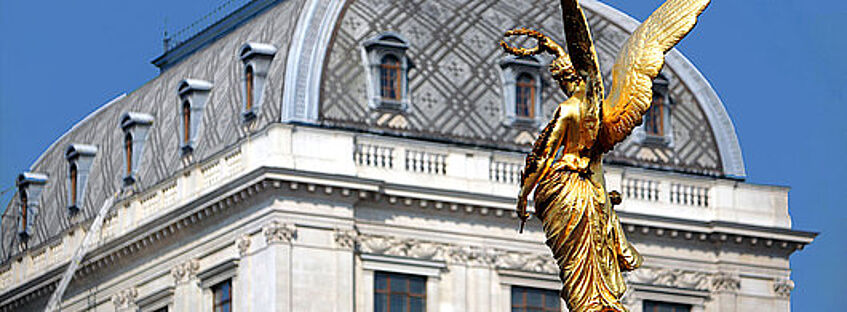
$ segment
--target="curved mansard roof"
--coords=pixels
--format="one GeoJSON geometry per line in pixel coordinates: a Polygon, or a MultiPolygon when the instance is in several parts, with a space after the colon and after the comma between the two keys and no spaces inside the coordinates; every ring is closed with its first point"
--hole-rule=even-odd
{"type": "MultiPolygon", "coordinates": [[[[534,27],[564,43],[558,1],[446,1],[426,0],[412,3],[375,0],[354,0],[346,5],[335,26],[321,85],[320,117],[323,124],[475,144],[526,150],[537,130],[504,125],[504,102],[502,94],[501,71],[497,64],[507,56],[497,44],[505,30],[521,26],[534,27]],[[366,69],[363,65],[361,44],[387,31],[397,32],[409,39],[408,57],[415,66],[409,73],[410,106],[407,112],[401,114],[377,111],[368,107],[366,69]]],[[[607,159],[614,162],[711,175],[741,177],[745,175],[741,153],[732,123],[720,100],[702,75],[677,50],[669,53],[663,73],[670,81],[670,94],[675,103],[672,110],[672,143],[668,146],[641,144],[636,136],[616,148],[607,159]]],[[[639,23],[625,14],[597,1],[582,1],[590,22],[607,85],[611,82],[610,70],[619,48],[639,23]]],[[[545,87],[542,92],[543,110],[548,120],[556,104],[565,98],[545,69],[545,87]]]]}
{"type": "MultiPolygon", "coordinates": [[[[536,26],[557,38],[562,31],[557,1],[502,1],[490,6],[488,1],[445,1],[425,0],[420,2],[373,0],[281,0],[217,36],[207,35],[199,48],[170,59],[161,56],[156,62],[167,62],[167,70],[132,93],[117,98],[85,118],[55,142],[35,162],[29,171],[48,175],[49,179],[41,196],[40,208],[29,246],[39,245],[68,229],[72,225],[92,218],[101,203],[122,187],[123,169],[122,133],[118,122],[122,115],[129,112],[148,114],[154,119],[144,147],[135,188],[142,189],[168,181],[186,168],[240,142],[249,132],[261,129],[271,123],[295,121],[412,137],[519,150],[535,135],[532,131],[503,126],[499,61],[505,56],[496,44],[504,30],[521,25],[536,26]],[[410,110],[401,117],[368,110],[361,43],[386,31],[393,31],[409,39],[408,55],[415,67],[409,74],[410,110]],[[179,102],[177,94],[180,81],[191,78],[213,83],[198,132],[198,139],[190,163],[184,160],[179,150],[179,102]],[[242,50],[248,42],[255,51],[277,50],[268,72],[262,110],[248,131],[241,113],[242,50]],[[97,147],[80,213],[69,218],[66,192],[68,169],[65,154],[72,143],[97,147]]],[[[674,142],[670,147],[643,146],[631,139],[617,148],[609,157],[611,161],[719,176],[744,177],[744,165],[733,126],[721,102],[704,77],[675,49],[668,56],[664,74],[670,81],[671,95],[676,102],[673,112],[674,142]]],[[[582,0],[592,24],[602,68],[607,73],[620,44],[639,23],[620,12],[594,0],[582,0]]],[[[4,257],[17,253],[16,217],[17,195],[4,212],[2,247],[4,257]]],[[[547,73],[543,95],[545,112],[563,98],[547,73]]]]}
{"type": "MultiPolygon", "coordinates": [[[[50,178],[41,196],[40,207],[32,236],[28,242],[29,246],[37,246],[69,228],[73,224],[92,218],[103,201],[123,187],[123,133],[120,127],[122,115],[129,113],[140,113],[152,116],[153,120],[142,153],[137,182],[133,187],[140,190],[167,181],[185,168],[239,142],[247,135],[241,112],[241,83],[243,67],[240,55],[242,46],[248,42],[259,42],[273,45],[280,50],[271,63],[263,100],[269,103],[279,103],[284,89],[283,82],[287,56],[297,18],[303,5],[304,0],[290,0],[281,2],[175,64],[130,94],[116,98],[85,118],[51,145],[30,168],[31,172],[46,174],[50,178]],[[213,83],[198,130],[198,139],[192,155],[194,162],[185,163],[180,150],[180,130],[178,88],[185,79],[189,84],[202,80],[213,83]],[[71,144],[84,144],[96,146],[97,150],[87,183],[83,204],[78,215],[70,218],[67,208],[67,192],[68,166],[64,155],[71,144]]],[[[16,195],[4,212],[2,249],[5,254],[14,253],[19,248],[9,240],[16,239],[17,217],[18,198],[16,195]]],[[[253,131],[280,120],[280,105],[263,105],[252,126],[253,131]]]]}

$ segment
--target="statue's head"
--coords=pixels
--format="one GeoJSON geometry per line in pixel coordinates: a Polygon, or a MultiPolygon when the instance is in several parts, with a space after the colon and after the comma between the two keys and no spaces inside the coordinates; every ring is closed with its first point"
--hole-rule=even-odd
{"type": "Polygon", "coordinates": [[[577,75],[568,55],[561,46],[545,35],[537,31],[524,28],[518,28],[506,32],[504,37],[517,36],[523,35],[534,38],[538,41],[538,45],[531,48],[518,48],[510,46],[503,40],[500,41],[500,45],[507,52],[517,56],[529,56],[538,54],[545,52],[552,54],[556,57],[550,64],[550,70],[553,77],[559,84],[563,91],[570,97],[579,87],[581,80],[579,75],[577,75]]]}

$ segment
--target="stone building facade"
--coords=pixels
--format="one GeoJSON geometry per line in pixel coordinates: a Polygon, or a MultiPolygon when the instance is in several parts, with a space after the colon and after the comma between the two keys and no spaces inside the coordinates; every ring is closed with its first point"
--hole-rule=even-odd
{"type": "MultiPolygon", "coordinates": [[[[80,122],[55,142],[18,181],[18,193],[3,213],[0,276],[0,311],[35,311],[42,310],[86,235],[95,239],[62,299],[62,311],[395,311],[560,311],[558,272],[537,220],[531,220],[525,233],[518,235],[514,202],[523,156],[555,104],[565,98],[546,71],[549,58],[508,59],[496,44],[504,30],[530,24],[562,41],[558,1],[514,1],[253,0],[187,40],[176,43],[154,62],[162,74],[132,93],[113,100],[80,122]],[[99,230],[89,233],[103,202],[116,198],[99,230]]],[[[790,311],[790,255],[812,241],[816,234],[792,229],[786,188],[745,183],[744,164],[733,124],[718,96],[694,66],[676,50],[669,52],[648,122],[607,157],[607,188],[621,191],[625,200],[617,209],[628,236],[645,257],[644,267],[626,276],[630,289],[624,300],[632,311],[790,311]]],[[[599,1],[584,0],[603,70],[607,73],[620,46],[638,22],[599,1]]]]}

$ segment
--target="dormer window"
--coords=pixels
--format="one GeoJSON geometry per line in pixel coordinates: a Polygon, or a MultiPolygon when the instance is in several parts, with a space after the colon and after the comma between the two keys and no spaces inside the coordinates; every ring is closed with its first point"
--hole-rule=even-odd
{"type": "Polygon", "coordinates": [[[400,96],[401,80],[400,78],[401,74],[401,69],[400,62],[394,55],[387,55],[382,58],[380,71],[381,91],[382,100],[392,100],[397,101],[401,100],[400,96]]]}
{"type": "Polygon", "coordinates": [[[206,81],[194,79],[185,79],[178,86],[178,93],[180,101],[181,128],[180,135],[180,141],[183,154],[189,154],[195,149],[197,141],[197,136],[202,118],[204,108],[212,87],[212,83],[206,81]]]}
{"type": "Polygon", "coordinates": [[[536,84],[535,80],[530,74],[522,73],[518,78],[516,84],[516,117],[530,119],[534,118],[536,84]]]}
{"type": "Polygon", "coordinates": [[[509,56],[500,61],[503,96],[504,123],[508,126],[532,129],[537,129],[541,122],[537,113],[541,107],[541,97],[542,85],[541,74],[543,67],[540,58],[534,56],[520,57],[509,56]]]}
{"type": "Polygon", "coordinates": [[[373,109],[396,111],[404,111],[409,107],[410,99],[408,88],[408,71],[412,66],[406,54],[409,47],[408,40],[396,33],[386,32],[368,40],[363,43],[365,65],[367,69],[369,106],[373,109]]]}
{"type": "Polygon", "coordinates": [[[654,79],[652,89],[652,98],[651,105],[647,112],[645,113],[641,130],[643,133],[637,136],[643,138],[640,142],[644,144],[665,145],[669,145],[672,141],[672,132],[670,119],[672,106],[673,103],[669,95],[669,83],[667,78],[660,74],[654,79]]]}
{"type": "Polygon", "coordinates": [[[19,175],[16,182],[18,190],[19,204],[19,214],[20,218],[18,224],[18,232],[22,240],[26,241],[33,233],[35,219],[39,211],[40,205],[40,196],[47,181],[47,175],[36,173],[26,172],[19,175]]]}
{"type": "Polygon", "coordinates": [[[242,114],[246,122],[257,117],[261,110],[262,104],[263,92],[269,67],[277,50],[275,46],[268,44],[251,42],[243,45],[240,50],[240,57],[244,65],[243,88],[243,107],[242,114]]]}
{"type": "Polygon", "coordinates": [[[124,152],[125,161],[124,176],[123,180],[125,185],[131,185],[135,183],[138,177],[138,171],[144,146],[146,142],[146,137],[153,122],[154,118],[148,114],[132,112],[122,114],[120,121],[121,128],[123,131],[123,137],[122,148],[124,152]]]}
{"type": "MultiPolygon", "coordinates": [[[[68,178],[67,182],[68,188],[68,208],[71,213],[75,213],[82,209],[85,195],[86,183],[94,157],[97,151],[97,147],[83,144],[72,144],[66,149],[65,157],[68,162],[68,178]]],[[[127,145],[125,141],[124,145],[125,149],[127,145]]],[[[131,149],[131,138],[129,146],[131,149]]]]}

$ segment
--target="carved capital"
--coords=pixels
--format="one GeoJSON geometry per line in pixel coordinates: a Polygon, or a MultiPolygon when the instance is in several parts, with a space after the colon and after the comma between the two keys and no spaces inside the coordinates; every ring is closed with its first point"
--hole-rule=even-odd
{"type": "Polygon", "coordinates": [[[716,274],[715,274],[712,280],[712,292],[737,292],[740,288],[740,277],[734,274],[721,272],[716,274]]]}
{"type": "Polygon", "coordinates": [[[117,312],[118,311],[130,311],[131,308],[135,307],[138,294],[136,288],[132,287],[121,291],[115,294],[110,298],[117,312]]]}
{"type": "Polygon", "coordinates": [[[244,257],[247,253],[252,241],[252,239],[250,235],[248,233],[237,238],[235,244],[238,250],[239,254],[240,257],[244,257]]]}
{"type": "Polygon", "coordinates": [[[266,241],[268,245],[272,244],[283,243],[290,243],[294,237],[296,233],[296,227],[292,224],[288,223],[284,223],[277,220],[273,220],[267,224],[263,227],[263,233],[265,237],[266,241]]]}
{"type": "Polygon", "coordinates": [[[358,233],[354,230],[344,230],[336,229],[334,233],[334,239],[337,247],[341,249],[350,250],[354,250],[358,233]]]}
{"type": "Polygon", "coordinates": [[[792,291],[794,287],[794,282],[787,278],[779,278],[774,280],[773,285],[773,291],[777,296],[785,298],[789,298],[792,291]]]}
{"type": "Polygon", "coordinates": [[[171,274],[176,284],[186,283],[192,280],[196,279],[196,275],[199,270],[199,261],[195,259],[192,259],[185,262],[178,264],[171,269],[171,274]]]}
{"type": "Polygon", "coordinates": [[[494,266],[500,252],[490,248],[485,248],[477,246],[457,246],[451,249],[451,254],[450,258],[451,262],[465,264],[471,266],[493,267],[494,266]]]}

